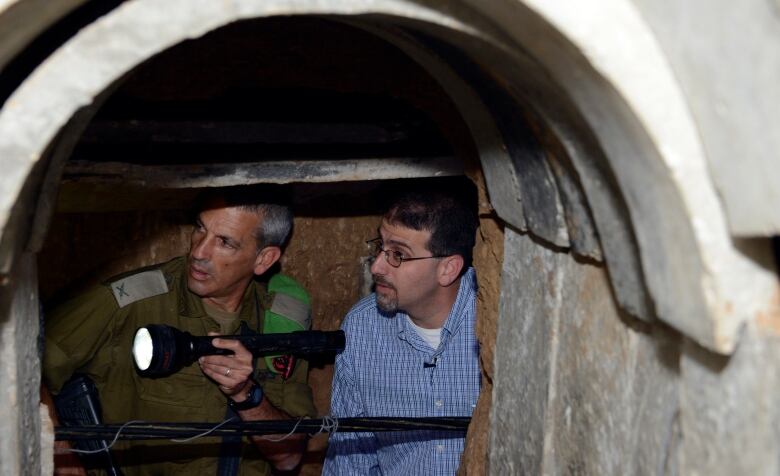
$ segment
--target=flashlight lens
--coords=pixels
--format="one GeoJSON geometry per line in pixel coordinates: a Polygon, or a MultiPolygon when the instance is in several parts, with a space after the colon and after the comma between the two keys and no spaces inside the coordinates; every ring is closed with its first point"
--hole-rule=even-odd
{"type": "Polygon", "coordinates": [[[133,346],[133,350],[132,350],[136,365],[142,371],[148,369],[151,363],[153,352],[152,338],[147,328],[141,327],[137,332],[134,338],[133,346]]]}

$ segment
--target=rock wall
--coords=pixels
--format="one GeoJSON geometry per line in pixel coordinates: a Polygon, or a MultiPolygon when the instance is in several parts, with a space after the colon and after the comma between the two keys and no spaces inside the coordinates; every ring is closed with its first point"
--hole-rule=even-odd
{"type": "Polygon", "coordinates": [[[645,324],[623,315],[616,309],[604,268],[575,261],[571,255],[541,246],[528,236],[507,230],[497,339],[488,465],[490,474],[596,474],[777,475],[780,471],[780,410],[776,404],[780,378],[780,312],[762,313],[744,327],[735,353],[729,357],[713,354],[658,322],[645,324]]]}
{"type": "Polygon", "coordinates": [[[0,439],[0,473],[11,475],[41,474],[41,466],[50,467],[47,463],[40,461],[41,446],[40,437],[41,424],[39,410],[40,365],[38,358],[39,347],[38,342],[39,329],[38,314],[38,295],[36,284],[35,256],[28,252],[19,257],[11,274],[0,290],[0,358],[4,364],[0,369],[0,401],[13,403],[13,405],[0,405],[0,423],[4,437],[0,439]]]}
{"type": "Polygon", "coordinates": [[[489,462],[489,474],[663,474],[674,461],[673,450],[679,424],[679,345],[676,335],[662,328],[645,325],[620,315],[615,305],[605,268],[575,261],[570,254],[552,251],[536,243],[528,236],[507,229],[496,352],[489,462]]]}
{"type": "Polygon", "coordinates": [[[681,364],[683,379],[680,393],[681,411],[680,474],[697,475],[780,475],[780,407],[778,403],[780,382],[780,312],[772,316],[760,316],[743,329],[738,347],[733,355],[727,358],[710,354],[690,342],[684,343],[681,364]]]}

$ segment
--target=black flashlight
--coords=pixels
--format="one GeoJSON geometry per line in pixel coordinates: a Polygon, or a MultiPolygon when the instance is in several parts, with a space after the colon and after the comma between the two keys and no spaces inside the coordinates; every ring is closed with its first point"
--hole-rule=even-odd
{"type": "Polygon", "coordinates": [[[299,331],[287,333],[215,336],[194,336],[189,333],[167,325],[150,324],[137,330],[133,341],[132,352],[137,373],[144,377],[160,377],[170,375],[191,364],[201,356],[208,355],[223,355],[232,354],[232,350],[216,348],[211,343],[214,338],[233,339],[240,341],[255,357],[268,354],[282,354],[305,355],[342,352],[345,345],[344,331],[299,331]]]}

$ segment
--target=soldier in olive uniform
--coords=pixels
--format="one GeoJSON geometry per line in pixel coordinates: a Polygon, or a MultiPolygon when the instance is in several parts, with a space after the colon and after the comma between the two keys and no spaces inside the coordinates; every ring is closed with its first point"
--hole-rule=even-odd
{"type": "MultiPolygon", "coordinates": [[[[266,366],[264,359],[255,359],[239,341],[215,338],[213,345],[234,351],[233,355],[200,357],[199,362],[163,379],[142,378],[135,372],[131,357],[132,339],[137,328],[152,323],[171,325],[194,335],[236,334],[242,322],[260,333],[266,309],[273,309],[275,296],[253,278],[266,272],[279,258],[292,226],[292,215],[287,207],[248,199],[246,193],[231,191],[210,196],[201,206],[191,238],[189,255],[114,278],[61,306],[47,317],[43,382],[55,395],[76,371],[91,376],[99,392],[105,423],[135,420],[221,422],[232,411],[244,420],[267,420],[316,415],[307,381],[307,363],[300,360],[292,373],[281,374],[266,366]]],[[[118,442],[111,450],[125,475],[170,474],[204,475],[209,474],[270,474],[272,468],[289,471],[299,465],[306,443],[305,435],[295,434],[283,439],[251,437],[253,444],[243,444],[228,458],[219,438],[201,438],[184,444],[165,440],[118,442]]],[[[286,318],[299,321],[307,330],[311,321],[306,293],[302,290],[305,300],[291,306],[290,296],[284,295],[286,318]]]]}

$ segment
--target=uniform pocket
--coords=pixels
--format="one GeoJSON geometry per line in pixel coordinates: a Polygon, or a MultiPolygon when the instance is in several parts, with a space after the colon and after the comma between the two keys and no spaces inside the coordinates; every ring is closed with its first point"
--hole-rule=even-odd
{"type": "Polygon", "coordinates": [[[167,377],[153,379],[140,377],[136,378],[139,398],[143,401],[160,405],[190,409],[203,407],[206,390],[210,384],[197,365],[193,365],[167,377]]]}

